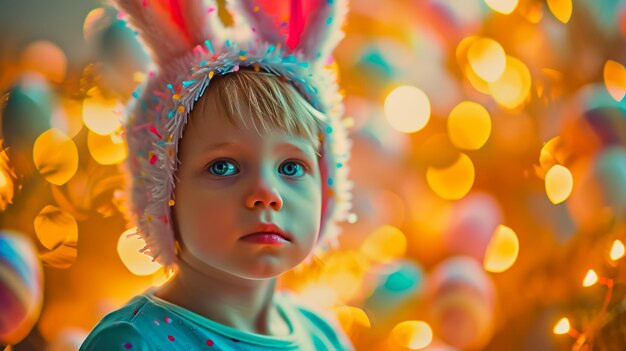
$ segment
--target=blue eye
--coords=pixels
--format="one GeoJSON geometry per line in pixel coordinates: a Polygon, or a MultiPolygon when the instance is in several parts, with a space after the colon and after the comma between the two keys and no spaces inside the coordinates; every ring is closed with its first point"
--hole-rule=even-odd
{"type": "Polygon", "coordinates": [[[220,160],[213,163],[209,166],[209,172],[214,175],[219,176],[228,176],[239,173],[237,166],[233,162],[225,160],[220,160]]]}
{"type": "Polygon", "coordinates": [[[302,164],[296,162],[290,161],[289,161],[282,164],[279,169],[280,173],[293,177],[300,177],[305,174],[304,173],[304,168],[302,164]]]}

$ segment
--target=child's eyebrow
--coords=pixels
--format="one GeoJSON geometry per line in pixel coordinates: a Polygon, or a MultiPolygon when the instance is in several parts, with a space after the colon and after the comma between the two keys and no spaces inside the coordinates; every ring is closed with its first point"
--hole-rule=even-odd
{"type": "Polygon", "coordinates": [[[277,145],[281,147],[286,147],[286,148],[295,150],[296,151],[306,152],[304,149],[299,146],[295,144],[289,143],[281,143],[277,145]]]}
{"type": "Polygon", "coordinates": [[[281,143],[277,146],[282,147],[284,147],[293,151],[299,152],[309,157],[313,157],[314,154],[316,154],[314,148],[310,148],[311,149],[309,150],[313,150],[313,155],[308,151],[307,150],[308,148],[303,148],[296,144],[288,143],[281,143]]]}
{"type": "Polygon", "coordinates": [[[237,143],[229,141],[225,141],[225,142],[216,143],[214,144],[208,145],[206,149],[209,151],[222,149],[227,148],[231,146],[235,146],[237,143]]]}
{"type": "MultiPolygon", "coordinates": [[[[225,142],[214,143],[216,144],[211,144],[206,147],[207,150],[214,150],[221,149],[233,146],[236,146],[240,144],[235,142],[229,141],[223,141],[225,142]]],[[[280,143],[276,145],[279,147],[284,147],[298,151],[306,153],[308,152],[303,148],[296,144],[285,142],[284,143],[280,143]]],[[[241,145],[245,145],[245,142],[244,144],[241,145]]]]}
{"type": "MultiPolygon", "coordinates": [[[[211,144],[206,147],[206,151],[213,151],[230,148],[231,147],[236,147],[246,145],[231,141],[223,141],[225,142],[220,142],[213,144],[211,144]]],[[[291,143],[287,142],[283,142],[285,143],[280,143],[276,145],[276,147],[289,149],[289,150],[301,153],[309,157],[314,157],[311,153],[306,150],[309,148],[303,148],[296,144],[291,143]]],[[[314,149],[314,155],[317,155],[317,151],[316,153],[314,149]]]]}

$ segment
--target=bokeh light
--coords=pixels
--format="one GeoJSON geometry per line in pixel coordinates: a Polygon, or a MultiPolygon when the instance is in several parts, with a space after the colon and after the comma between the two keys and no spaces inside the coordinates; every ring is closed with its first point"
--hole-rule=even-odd
{"type": "Polygon", "coordinates": [[[73,177],[78,168],[78,151],[74,142],[60,131],[54,128],[46,131],[39,136],[34,143],[33,152],[33,157],[35,165],[37,169],[47,181],[55,185],[63,185],[73,177]]]}
{"type": "Polygon", "coordinates": [[[546,172],[556,164],[563,164],[565,161],[565,155],[563,151],[563,146],[562,142],[561,137],[558,136],[551,139],[544,144],[540,152],[539,162],[542,169],[546,172]]]}
{"type": "Polygon", "coordinates": [[[488,84],[486,81],[476,74],[470,65],[468,56],[468,52],[470,48],[479,38],[478,36],[467,36],[460,41],[456,48],[455,53],[456,58],[457,62],[463,73],[472,86],[478,91],[484,94],[490,94],[488,84]]]}
{"type": "Polygon", "coordinates": [[[34,228],[37,236],[41,244],[49,251],[42,254],[41,258],[46,265],[57,268],[68,268],[73,264],[77,257],[78,241],[78,226],[74,217],[69,213],[55,206],[49,205],[43,208],[34,219],[34,228]]]}
{"type": "Polygon", "coordinates": [[[561,165],[553,165],[547,172],[545,176],[545,188],[547,196],[553,204],[558,204],[566,200],[571,195],[574,184],[573,176],[569,169],[561,165]]]}
{"type": "Polygon", "coordinates": [[[12,203],[14,194],[14,180],[16,177],[9,164],[9,160],[5,150],[0,152],[0,212],[6,209],[8,205],[12,203]]]}
{"type": "Polygon", "coordinates": [[[331,286],[324,283],[318,283],[310,283],[299,289],[298,294],[302,299],[315,306],[319,306],[327,309],[331,309],[341,304],[340,299],[336,290],[331,286]]]}
{"type": "Polygon", "coordinates": [[[476,74],[482,79],[488,82],[494,82],[502,76],[506,66],[506,57],[505,52],[501,45],[495,40],[488,38],[479,38],[472,42],[469,47],[467,53],[469,65],[476,74]]]}
{"type": "Polygon", "coordinates": [[[411,350],[418,350],[427,347],[432,342],[433,336],[432,328],[425,321],[410,320],[409,320],[398,323],[392,330],[390,334],[390,340],[394,346],[404,348],[411,350]]]}
{"type": "Polygon", "coordinates": [[[361,246],[361,250],[360,250],[364,257],[375,263],[388,263],[396,259],[400,258],[406,253],[407,241],[405,234],[398,228],[390,225],[385,225],[375,231],[365,239],[361,246]]]}
{"type": "Polygon", "coordinates": [[[122,116],[121,112],[123,109],[121,104],[116,99],[103,96],[101,92],[96,88],[92,88],[89,92],[89,96],[83,101],[83,120],[85,125],[93,132],[100,135],[108,135],[112,134],[121,127],[122,116]]]}
{"type": "Polygon", "coordinates": [[[547,0],[548,7],[553,15],[562,23],[568,23],[571,17],[573,9],[572,0],[547,0]]]}
{"type": "Polygon", "coordinates": [[[485,2],[491,9],[495,11],[506,15],[510,14],[514,11],[517,6],[519,1],[517,0],[485,0],[485,2]]]}
{"type": "Polygon", "coordinates": [[[604,82],[606,87],[608,91],[611,96],[615,101],[619,102],[623,100],[626,93],[626,68],[621,64],[615,61],[611,60],[607,60],[604,66],[603,74],[604,78],[604,82]]]}
{"type": "Polygon", "coordinates": [[[514,264],[517,259],[519,252],[519,241],[515,232],[510,228],[501,224],[494,233],[487,247],[484,260],[484,267],[486,271],[497,273],[506,271],[514,264]]]}
{"type": "Polygon", "coordinates": [[[531,82],[531,76],[528,67],[520,60],[511,56],[506,56],[506,65],[500,77],[488,84],[488,88],[490,93],[498,104],[509,109],[513,109],[517,108],[527,101],[530,94],[531,82]]]}
{"type": "Polygon", "coordinates": [[[119,238],[117,244],[117,251],[119,256],[126,267],[129,271],[138,276],[149,275],[156,273],[162,266],[158,263],[152,260],[153,259],[149,256],[139,251],[145,247],[144,240],[133,234],[136,232],[136,228],[130,228],[122,233],[119,238]]]}
{"type": "Polygon", "coordinates": [[[610,254],[610,259],[614,261],[616,261],[620,259],[624,256],[625,252],[625,247],[622,241],[620,240],[615,240],[612,245],[611,247],[610,254]]]}
{"type": "Polygon", "coordinates": [[[457,45],[455,52],[455,56],[459,67],[464,68],[469,64],[468,59],[468,51],[471,46],[479,37],[474,35],[468,36],[463,38],[457,45]]]}
{"type": "Polygon", "coordinates": [[[350,335],[353,330],[359,327],[370,328],[371,326],[370,320],[366,313],[361,308],[353,306],[337,306],[333,311],[343,330],[349,335],[350,335]]]}
{"type": "MultiPolygon", "coordinates": [[[[3,171],[5,170],[3,168],[1,173],[0,171],[0,188],[3,188],[8,186],[12,184],[10,184],[10,179],[7,174],[3,171]]],[[[4,205],[3,207],[5,207],[4,205]]]]}
{"type": "Polygon", "coordinates": [[[368,265],[360,256],[353,252],[347,251],[337,251],[325,258],[325,264],[320,276],[320,281],[334,290],[334,294],[339,300],[344,302],[349,301],[355,297],[360,291],[366,270],[368,265]]]}
{"type": "Polygon", "coordinates": [[[66,242],[68,239],[73,242],[76,243],[78,235],[78,228],[77,223],[72,215],[52,205],[48,205],[41,210],[35,219],[34,224],[35,231],[42,245],[49,250],[52,250],[66,242]]]}
{"type": "Polygon", "coordinates": [[[67,59],[63,50],[53,43],[48,41],[37,41],[28,45],[22,54],[21,64],[23,70],[38,73],[51,82],[56,83],[62,83],[65,79],[67,68],[67,59]]]}
{"type": "Polygon", "coordinates": [[[64,98],[57,100],[58,104],[53,109],[50,122],[51,123],[50,127],[62,131],[64,134],[73,139],[77,137],[82,130],[84,126],[82,118],[82,100],[71,98],[64,98]]]}
{"type": "Polygon", "coordinates": [[[481,148],[487,141],[491,132],[491,121],[489,113],[483,106],[475,102],[469,101],[463,101],[454,108],[450,113],[447,126],[449,138],[454,145],[459,148],[469,150],[476,150],[481,148]]]}
{"type": "Polygon", "coordinates": [[[489,87],[489,83],[477,75],[471,68],[468,63],[464,70],[465,76],[473,88],[477,90],[478,92],[489,95],[491,94],[489,87]]]}
{"type": "Polygon", "coordinates": [[[426,174],[426,178],[429,186],[437,195],[444,199],[451,200],[457,200],[463,198],[471,189],[473,185],[475,176],[474,166],[471,160],[467,155],[460,153],[457,161],[448,167],[442,168],[428,167],[426,174]]]}
{"type": "Polygon", "coordinates": [[[90,11],[85,18],[83,25],[83,36],[86,42],[92,41],[98,32],[105,28],[107,24],[105,20],[106,16],[106,12],[104,8],[97,8],[90,11]]]}
{"type": "Polygon", "coordinates": [[[590,269],[586,274],[583,280],[583,283],[582,283],[584,287],[589,287],[595,285],[598,281],[598,277],[594,270],[590,269]]]}
{"type": "Polygon", "coordinates": [[[120,134],[121,129],[117,129],[119,130],[109,135],[100,135],[89,130],[87,138],[87,143],[88,149],[92,157],[99,163],[103,165],[110,165],[120,163],[126,158],[127,154],[126,146],[120,134]]]}
{"type": "Polygon", "coordinates": [[[384,104],[384,109],[387,120],[394,129],[404,133],[413,133],[420,130],[425,127],[429,120],[431,112],[430,101],[424,92],[418,88],[413,86],[400,86],[391,91],[386,98],[384,104]]]}
{"type": "Polygon", "coordinates": [[[553,329],[553,332],[558,335],[560,335],[567,334],[570,330],[570,323],[568,318],[564,317],[557,322],[557,323],[553,329]]]}

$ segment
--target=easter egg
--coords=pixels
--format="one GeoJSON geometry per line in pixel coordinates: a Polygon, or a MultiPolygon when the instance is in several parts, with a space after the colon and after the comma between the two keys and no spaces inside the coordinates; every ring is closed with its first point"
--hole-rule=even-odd
{"type": "Polygon", "coordinates": [[[457,255],[466,255],[482,261],[485,253],[486,248],[495,230],[502,221],[502,215],[500,207],[497,201],[490,194],[477,192],[470,194],[453,205],[452,213],[450,217],[451,222],[444,235],[444,240],[450,253],[457,255]]]}
{"type": "Polygon", "coordinates": [[[595,228],[610,224],[614,221],[622,221],[626,216],[626,148],[622,146],[613,146],[605,149],[589,158],[582,159],[572,165],[572,171],[576,181],[571,195],[567,203],[568,209],[573,220],[583,230],[590,231],[595,228]]]}
{"type": "Polygon", "coordinates": [[[444,261],[434,268],[427,281],[427,295],[430,321],[434,331],[445,343],[460,349],[479,349],[487,344],[493,334],[494,320],[494,284],[482,268],[481,263],[470,257],[458,256],[444,261]]]}
{"type": "Polygon", "coordinates": [[[26,236],[16,232],[4,230],[0,232],[0,312],[0,344],[15,344],[22,340],[30,331],[38,319],[40,314],[43,294],[42,287],[43,274],[41,265],[34,247],[26,236]]]}
{"type": "Polygon", "coordinates": [[[602,186],[603,194],[606,205],[610,206],[614,211],[614,215],[621,219],[626,218],[626,147],[620,146],[615,146],[604,150],[599,156],[596,163],[595,174],[598,181],[602,186]]]}
{"type": "Polygon", "coordinates": [[[381,266],[374,272],[377,285],[371,294],[364,303],[364,308],[375,317],[382,320],[393,317],[396,312],[412,299],[420,295],[423,289],[424,281],[424,276],[423,269],[416,263],[410,260],[400,260],[393,263],[381,266]]]}
{"type": "Polygon", "coordinates": [[[11,90],[8,98],[2,112],[3,117],[2,122],[2,135],[5,146],[21,149],[32,148],[32,144],[39,135],[52,126],[51,119],[54,109],[54,98],[50,86],[42,77],[32,74],[23,75],[11,90]]]}

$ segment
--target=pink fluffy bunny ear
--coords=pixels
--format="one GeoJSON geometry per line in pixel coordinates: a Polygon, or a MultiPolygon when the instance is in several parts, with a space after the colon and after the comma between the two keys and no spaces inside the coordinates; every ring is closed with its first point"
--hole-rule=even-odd
{"type": "Polygon", "coordinates": [[[140,39],[151,52],[152,59],[158,66],[162,67],[178,57],[191,51],[198,45],[204,45],[206,40],[219,45],[225,41],[225,29],[218,16],[217,6],[213,0],[111,0],[114,6],[126,16],[130,26],[138,32],[140,39]]]}
{"type": "Polygon", "coordinates": [[[271,44],[277,44],[284,45],[296,52],[301,52],[306,61],[316,64],[322,62],[327,59],[344,35],[342,28],[348,9],[347,0],[291,0],[287,15],[288,21],[288,37],[283,36],[278,29],[276,14],[272,15],[260,7],[258,0],[239,0],[239,9],[251,26],[257,37],[271,44]]]}

